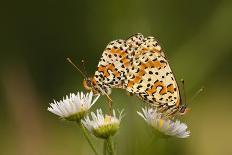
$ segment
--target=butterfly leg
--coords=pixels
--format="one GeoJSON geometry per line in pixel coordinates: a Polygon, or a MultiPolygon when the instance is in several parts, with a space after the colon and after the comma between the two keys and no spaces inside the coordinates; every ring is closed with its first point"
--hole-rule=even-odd
{"type": "Polygon", "coordinates": [[[103,90],[100,88],[100,89],[105,96],[106,94],[106,96],[108,100],[108,103],[107,101],[109,108],[109,113],[111,116],[112,112],[112,100],[110,96],[108,95],[110,94],[108,94],[103,90]]]}
{"type": "Polygon", "coordinates": [[[129,96],[133,96],[133,93],[131,92],[127,92],[128,97],[129,96]]]}
{"type": "Polygon", "coordinates": [[[163,105],[160,107],[158,107],[160,113],[164,113],[168,108],[168,106],[167,105],[163,105]]]}
{"type": "Polygon", "coordinates": [[[109,109],[109,114],[112,115],[112,110],[113,112],[112,107],[112,101],[109,97],[108,99],[108,103],[109,109]]]}
{"type": "Polygon", "coordinates": [[[159,112],[162,113],[163,117],[167,119],[172,119],[175,115],[177,111],[178,110],[174,107],[169,106],[166,104],[159,106],[158,109],[159,112]]]}
{"type": "Polygon", "coordinates": [[[110,115],[112,115],[112,101],[111,97],[107,94],[105,94],[108,100],[109,112],[110,115]]]}
{"type": "Polygon", "coordinates": [[[109,101],[112,102],[112,101],[111,97],[107,94],[105,94],[109,101]]]}
{"type": "Polygon", "coordinates": [[[168,110],[165,116],[167,118],[173,119],[177,114],[178,110],[178,109],[174,107],[174,108],[169,109],[169,112],[168,110]]]}

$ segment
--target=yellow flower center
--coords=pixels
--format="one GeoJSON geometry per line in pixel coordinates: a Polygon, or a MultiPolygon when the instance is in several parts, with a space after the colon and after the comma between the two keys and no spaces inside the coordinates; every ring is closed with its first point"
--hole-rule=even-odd
{"type": "Polygon", "coordinates": [[[110,123],[111,121],[111,116],[107,115],[106,115],[104,119],[104,123],[107,124],[105,123],[110,123]]]}
{"type": "Polygon", "coordinates": [[[164,120],[160,119],[159,122],[159,126],[161,129],[164,123],[164,120]]]}

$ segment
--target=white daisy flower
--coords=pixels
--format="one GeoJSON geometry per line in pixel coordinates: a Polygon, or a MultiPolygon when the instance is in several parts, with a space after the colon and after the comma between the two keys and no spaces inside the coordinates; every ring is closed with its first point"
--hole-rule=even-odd
{"type": "Polygon", "coordinates": [[[113,110],[113,114],[112,116],[105,114],[107,115],[103,115],[102,110],[98,108],[96,114],[92,112],[91,111],[92,121],[88,115],[82,122],[87,129],[93,134],[97,137],[102,138],[108,138],[109,136],[113,136],[117,131],[119,128],[120,123],[123,116],[122,115],[123,111],[122,110],[119,114],[119,115],[118,119],[115,112],[115,110],[113,110]]]}
{"type": "Polygon", "coordinates": [[[49,111],[67,120],[74,121],[78,121],[85,116],[85,115],[91,107],[97,100],[99,98],[99,94],[92,102],[93,94],[92,92],[84,94],[83,92],[77,93],[78,94],[71,93],[70,96],[65,96],[67,97],[62,99],[64,100],[56,101],[54,99],[54,103],[50,103],[50,107],[48,107],[48,111],[49,111]]]}
{"type": "Polygon", "coordinates": [[[161,113],[158,113],[156,109],[150,108],[142,108],[142,114],[141,112],[137,112],[147,123],[155,129],[157,130],[165,135],[170,136],[174,136],[180,138],[186,138],[190,136],[190,131],[187,131],[187,125],[183,123],[182,123],[178,120],[174,121],[163,118],[161,113]]]}

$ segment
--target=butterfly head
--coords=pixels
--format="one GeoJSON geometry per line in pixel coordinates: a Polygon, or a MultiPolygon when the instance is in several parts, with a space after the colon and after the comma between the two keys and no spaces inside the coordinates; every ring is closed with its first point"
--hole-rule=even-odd
{"type": "Polygon", "coordinates": [[[83,81],[83,85],[86,90],[90,90],[90,92],[93,88],[92,78],[85,78],[83,81]]]}
{"type": "MultiPolygon", "coordinates": [[[[85,72],[82,71],[77,65],[72,62],[70,58],[67,58],[67,61],[79,71],[84,78],[83,83],[83,85],[86,90],[93,91],[95,93],[96,93],[96,89],[95,91],[93,84],[94,84],[93,78],[88,78],[85,72]]],[[[84,60],[82,60],[83,66],[84,68],[84,60]]]]}
{"type": "Polygon", "coordinates": [[[186,114],[190,109],[187,107],[187,104],[182,104],[184,105],[180,105],[179,108],[179,114],[182,116],[186,114]]]}
{"type": "Polygon", "coordinates": [[[83,81],[83,85],[86,90],[91,91],[95,94],[99,94],[99,92],[97,88],[96,83],[94,79],[95,78],[87,77],[89,78],[85,78],[83,81]]]}

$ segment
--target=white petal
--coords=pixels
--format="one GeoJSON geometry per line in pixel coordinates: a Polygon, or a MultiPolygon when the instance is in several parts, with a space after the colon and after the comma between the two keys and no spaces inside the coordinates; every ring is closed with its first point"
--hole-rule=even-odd
{"type": "Polygon", "coordinates": [[[182,123],[178,120],[177,119],[174,123],[172,120],[168,120],[167,118],[162,118],[162,117],[161,113],[158,113],[156,109],[150,108],[151,109],[143,108],[142,107],[142,112],[137,112],[137,114],[143,118],[148,124],[160,131],[167,135],[171,136],[175,136],[181,138],[185,138],[189,136],[190,135],[190,131],[186,131],[187,129],[187,125],[183,123],[182,123]],[[160,124],[161,122],[162,120],[162,125],[160,124]]]}
{"type": "Polygon", "coordinates": [[[68,117],[71,115],[76,114],[84,110],[88,111],[90,107],[96,102],[99,97],[99,96],[93,100],[95,101],[91,103],[93,95],[93,93],[91,92],[86,94],[86,95],[82,92],[77,92],[76,96],[74,93],[70,93],[69,96],[67,94],[62,100],[58,101],[55,101],[55,99],[53,103],[50,103],[50,107],[48,108],[48,112],[49,111],[61,117],[68,117]]]}

